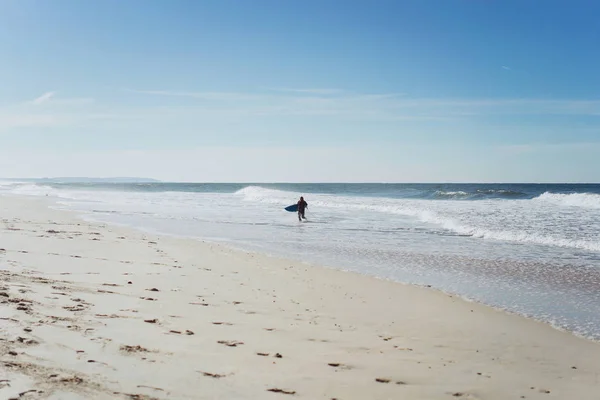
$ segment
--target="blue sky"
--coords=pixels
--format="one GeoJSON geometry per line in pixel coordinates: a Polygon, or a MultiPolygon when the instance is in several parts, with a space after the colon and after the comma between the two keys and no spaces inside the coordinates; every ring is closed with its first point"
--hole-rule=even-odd
{"type": "Polygon", "coordinates": [[[374,1],[248,1],[240,0],[154,1],[0,0],[0,177],[69,176],[145,176],[178,181],[233,181],[562,182],[600,182],[600,27],[600,3],[593,1],[468,1],[452,0],[374,1]]]}

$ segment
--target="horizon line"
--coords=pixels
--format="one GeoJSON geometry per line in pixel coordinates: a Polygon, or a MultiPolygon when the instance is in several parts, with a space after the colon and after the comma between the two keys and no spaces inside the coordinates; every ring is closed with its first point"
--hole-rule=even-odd
{"type": "Polygon", "coordinates": [[[171,180],[164,180],[148,177],[121,177],[117,176],[109,177],[76,177],[63,176],[59,177],[9,178],[0,178],[0,180],[8,180],[15,181],[22,180],[26,181],[39,180],[70,179],[83,179],[80,181],[72,181],[68,183],[89,183],[84,180],[105,180],[100,183],[154,183],[195,184],[254,184],[258,185],[265,184],[408,184],[487,184],[518,185],[543,185],[547,184],[558,185],[598,185],[600,182],[572,181],[573,182],[549,181],[534,182],[522,181],[422,181],[250,181],[246,180],[242,181],[205,181],[171,180]],[[117,180],[130,179],[130,182],[111,182],[111,180],[117,180]],[[141,181],[153,181],[151,182],[136,182],[136,180],[141,181]]]}

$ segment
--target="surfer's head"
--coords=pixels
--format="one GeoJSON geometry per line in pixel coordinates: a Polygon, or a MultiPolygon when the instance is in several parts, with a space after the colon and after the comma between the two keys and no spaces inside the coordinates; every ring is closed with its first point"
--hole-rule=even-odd
{"type": "Polygon", "coordinates": [[[303,196],[301,196],[300,199],[302,202],[304,200],[303,196]]]}

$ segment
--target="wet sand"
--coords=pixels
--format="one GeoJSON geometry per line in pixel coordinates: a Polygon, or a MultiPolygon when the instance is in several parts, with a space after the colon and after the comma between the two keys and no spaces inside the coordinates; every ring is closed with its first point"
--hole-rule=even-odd
{"type": "Polygon", "coordinates": [[[218,244],[161,236],[80,220],[75,214],[48,209],[45,202],[35,199],[0,197],[0,399],[376,399],[600,399],[600,345],[554,329],[550,326],[431,290],[234,250],[218,244]]]}

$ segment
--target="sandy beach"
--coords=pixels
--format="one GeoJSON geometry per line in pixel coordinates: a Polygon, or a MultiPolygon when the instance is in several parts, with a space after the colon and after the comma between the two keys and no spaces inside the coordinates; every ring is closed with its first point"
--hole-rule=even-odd
{"type": "Polygon", "coordinates": [[[555,329],[547,325],[431,290],[236,250],[218,244],[149,234],[131,229],[86,222],[73,213],[49,209],[44,201],[6,196],[0,199],[0,311],[0,399],[385,399],[600,399],[600,344],[555,329]]]}

